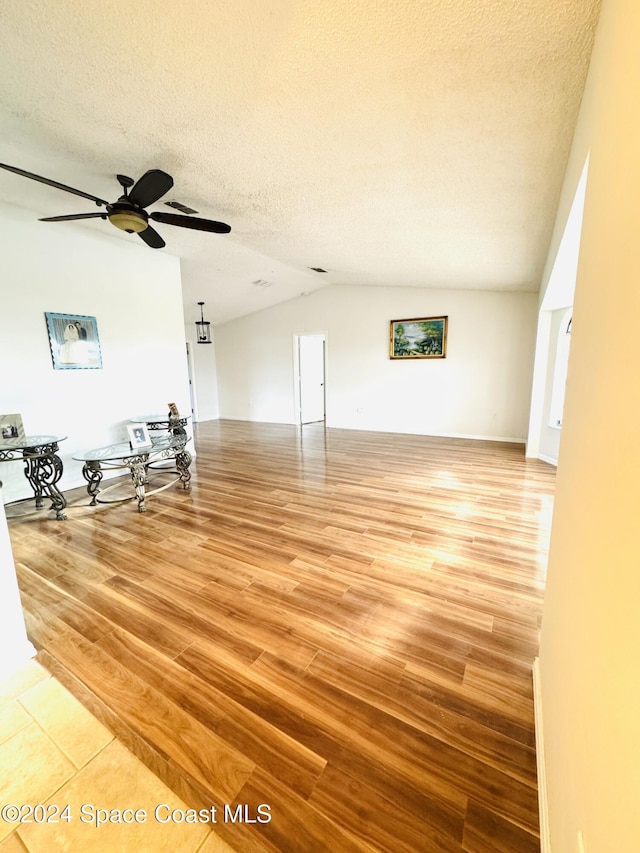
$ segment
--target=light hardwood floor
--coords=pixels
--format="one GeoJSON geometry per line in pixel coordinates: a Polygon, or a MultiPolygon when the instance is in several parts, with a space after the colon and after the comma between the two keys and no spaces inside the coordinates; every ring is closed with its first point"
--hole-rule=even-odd
{"type": "Polygon", "coordinates": [[[104,820],[99,808],[125,808],[132,804],[152,816],[158,802],[184,812],[189,807],[135,757],[36,661],[29,661],[9,676],[0,679],[0,805],[5,806],[0,815],[0,853],[50,853],[57,851],[76,853],[176,853],[234,853],[207,825],[142,820],[116,823],[104,820]],[[84,814],[88,820],[81,820],[82,808],[87,804],[98,808],[84,814]],[[15,819],[18,804],[22,819],[15,819]]]}
{"type": "Polygon", "coordinates": [[[199,808],[217,807],[216,832],[238,851],[336,851],[527,853],[539,850],[531,666],[537,651],[555,470],[544,463],[525,460],[522,446],[496,443],[228,421],[199,424],[191,493],[175,487],[147,500],[148,512],[139,515],[133,503],[89,508],[84,490],[70,492],[69,520],[59,523],[25,505],[8,515],[29,636],[39,650],[39,660],[185,801],[199,808]],[[252,823],[224,822],[224,805],[246,804],[252,823]]]}

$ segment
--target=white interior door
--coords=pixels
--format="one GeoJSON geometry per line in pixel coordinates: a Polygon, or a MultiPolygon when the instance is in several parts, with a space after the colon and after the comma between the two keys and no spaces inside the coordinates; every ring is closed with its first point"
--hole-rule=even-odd
{"type": "Polygon", "coordinates": [[[188,371],[188,376],[190,399],[190,403],[192,419],[195,421],[196,417],[196,410],[195,391],[193,377],[192,354],[189,342],[186,342],[187,365],[188,371]]]}
{"type": "Polygon", "coordinates": [[[300,424],[310,423],[324,420],[325,416],[325,334],[320,334],[298,335],[299,388],[300,392],[300,424]]]}

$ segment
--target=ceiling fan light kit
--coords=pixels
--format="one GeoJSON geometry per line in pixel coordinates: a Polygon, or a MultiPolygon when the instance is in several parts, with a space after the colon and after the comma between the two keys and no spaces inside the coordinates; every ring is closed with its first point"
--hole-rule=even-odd
{"type": "MultiPolygon", "coordinates": [[[[137,233],[150,248],[161,248],[166,245],[159,233],[149,225],[149,220],[179,227],[212,233],[230,233],[231,227],[224,223],[190,216],[159,212],[147,213],[145,208],[159,200],[173,185],[173,178],[162,170],[156,169],[148,170],[136,183],[132,178],[120,174],[116,176],[123,190],[123,194],[113,203],[58,182],[15,167],[0,163],[0,168],[67,192],[93,201],[106,210],[95,213],[84,213],[41,218],[41,221],[66,221],[96,218],[108,219],[115,227],[128,233],[137,233]]],[[[191,209],[183,207],[185,211],[191,209]]]]}
{"type": "Polygon", "coordinates": [[[109,221],[116,227],[129,233],[138,233],[144,230],[148,227],[148,220],[135,211],[130,210],[114,209],[108,216],[109,221]]]}

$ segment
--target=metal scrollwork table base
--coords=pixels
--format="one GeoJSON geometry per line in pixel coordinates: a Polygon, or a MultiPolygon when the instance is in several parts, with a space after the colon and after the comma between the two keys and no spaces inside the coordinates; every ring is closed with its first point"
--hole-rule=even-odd
{"type": "Polygon", "coordinates": [[[91,498],[90,506],[99,503],[118,503],[136,498],[139,512],[146,511],[145,498],[169,488],[177,482],[182,482],[184,489],[189,489],[191,476],[189,469],[192,459],[185,447],[189,438],[184,434],[172,434],[152,439],[151,447],[132,448],[128,441],[90,450],[73,456],[75,460],[84,462],[83,475],[87,483],[87,491],[91,498]],[[116,483],[104,489],[99,488],[105,472],[120,469],[129,469],[135,494],[124,498],[105,499],[104,495],[122,484],[116,483]],[[177,477],[164,485],[148,490],[148,469],[152,464],[165,460],[175,460],[177,477]]]}
{"type": "Polygon", "coordinates": [[[64,496],[57,486],[63,472],[63,464],[58,454],[58,446],[67,436],[45,435],[29,435],[22,438],[0,439],[0,462],[22,460],[25,464],[24,473],[34,492],[36,508],[42,508],[46,495],[51,501],[50,509],[56,511],[56,520],[65,520],[67,517],[63,511],[67,503],[64,496]]]}

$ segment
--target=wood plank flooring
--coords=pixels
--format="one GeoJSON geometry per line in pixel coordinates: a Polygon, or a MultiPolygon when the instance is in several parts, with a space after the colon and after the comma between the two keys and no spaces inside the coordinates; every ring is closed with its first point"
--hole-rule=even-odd
{"type": "Polygon", "coordinates": [[[198,808],[218,807],[216,831],[238,852],[430,853],[532,853],[539,850],[531,666],[537,651],[555,470],[544,463],[525,460],[522,446],[426,437],[214,420],[197,426],[191,493],[177,486],[147,500],[148,512],[139,515],[134,503],[89,507],[85,490],[69,491],[68,521],[56,522],[27,503],[9,509],[9,523],[28,631],[42,662],[124,742],[187,802],[198,808]],[[246,816],[256,821],[260,803],[270,806],[270,822],[224,822],[224,805],[247,804],[246,816]]]}

